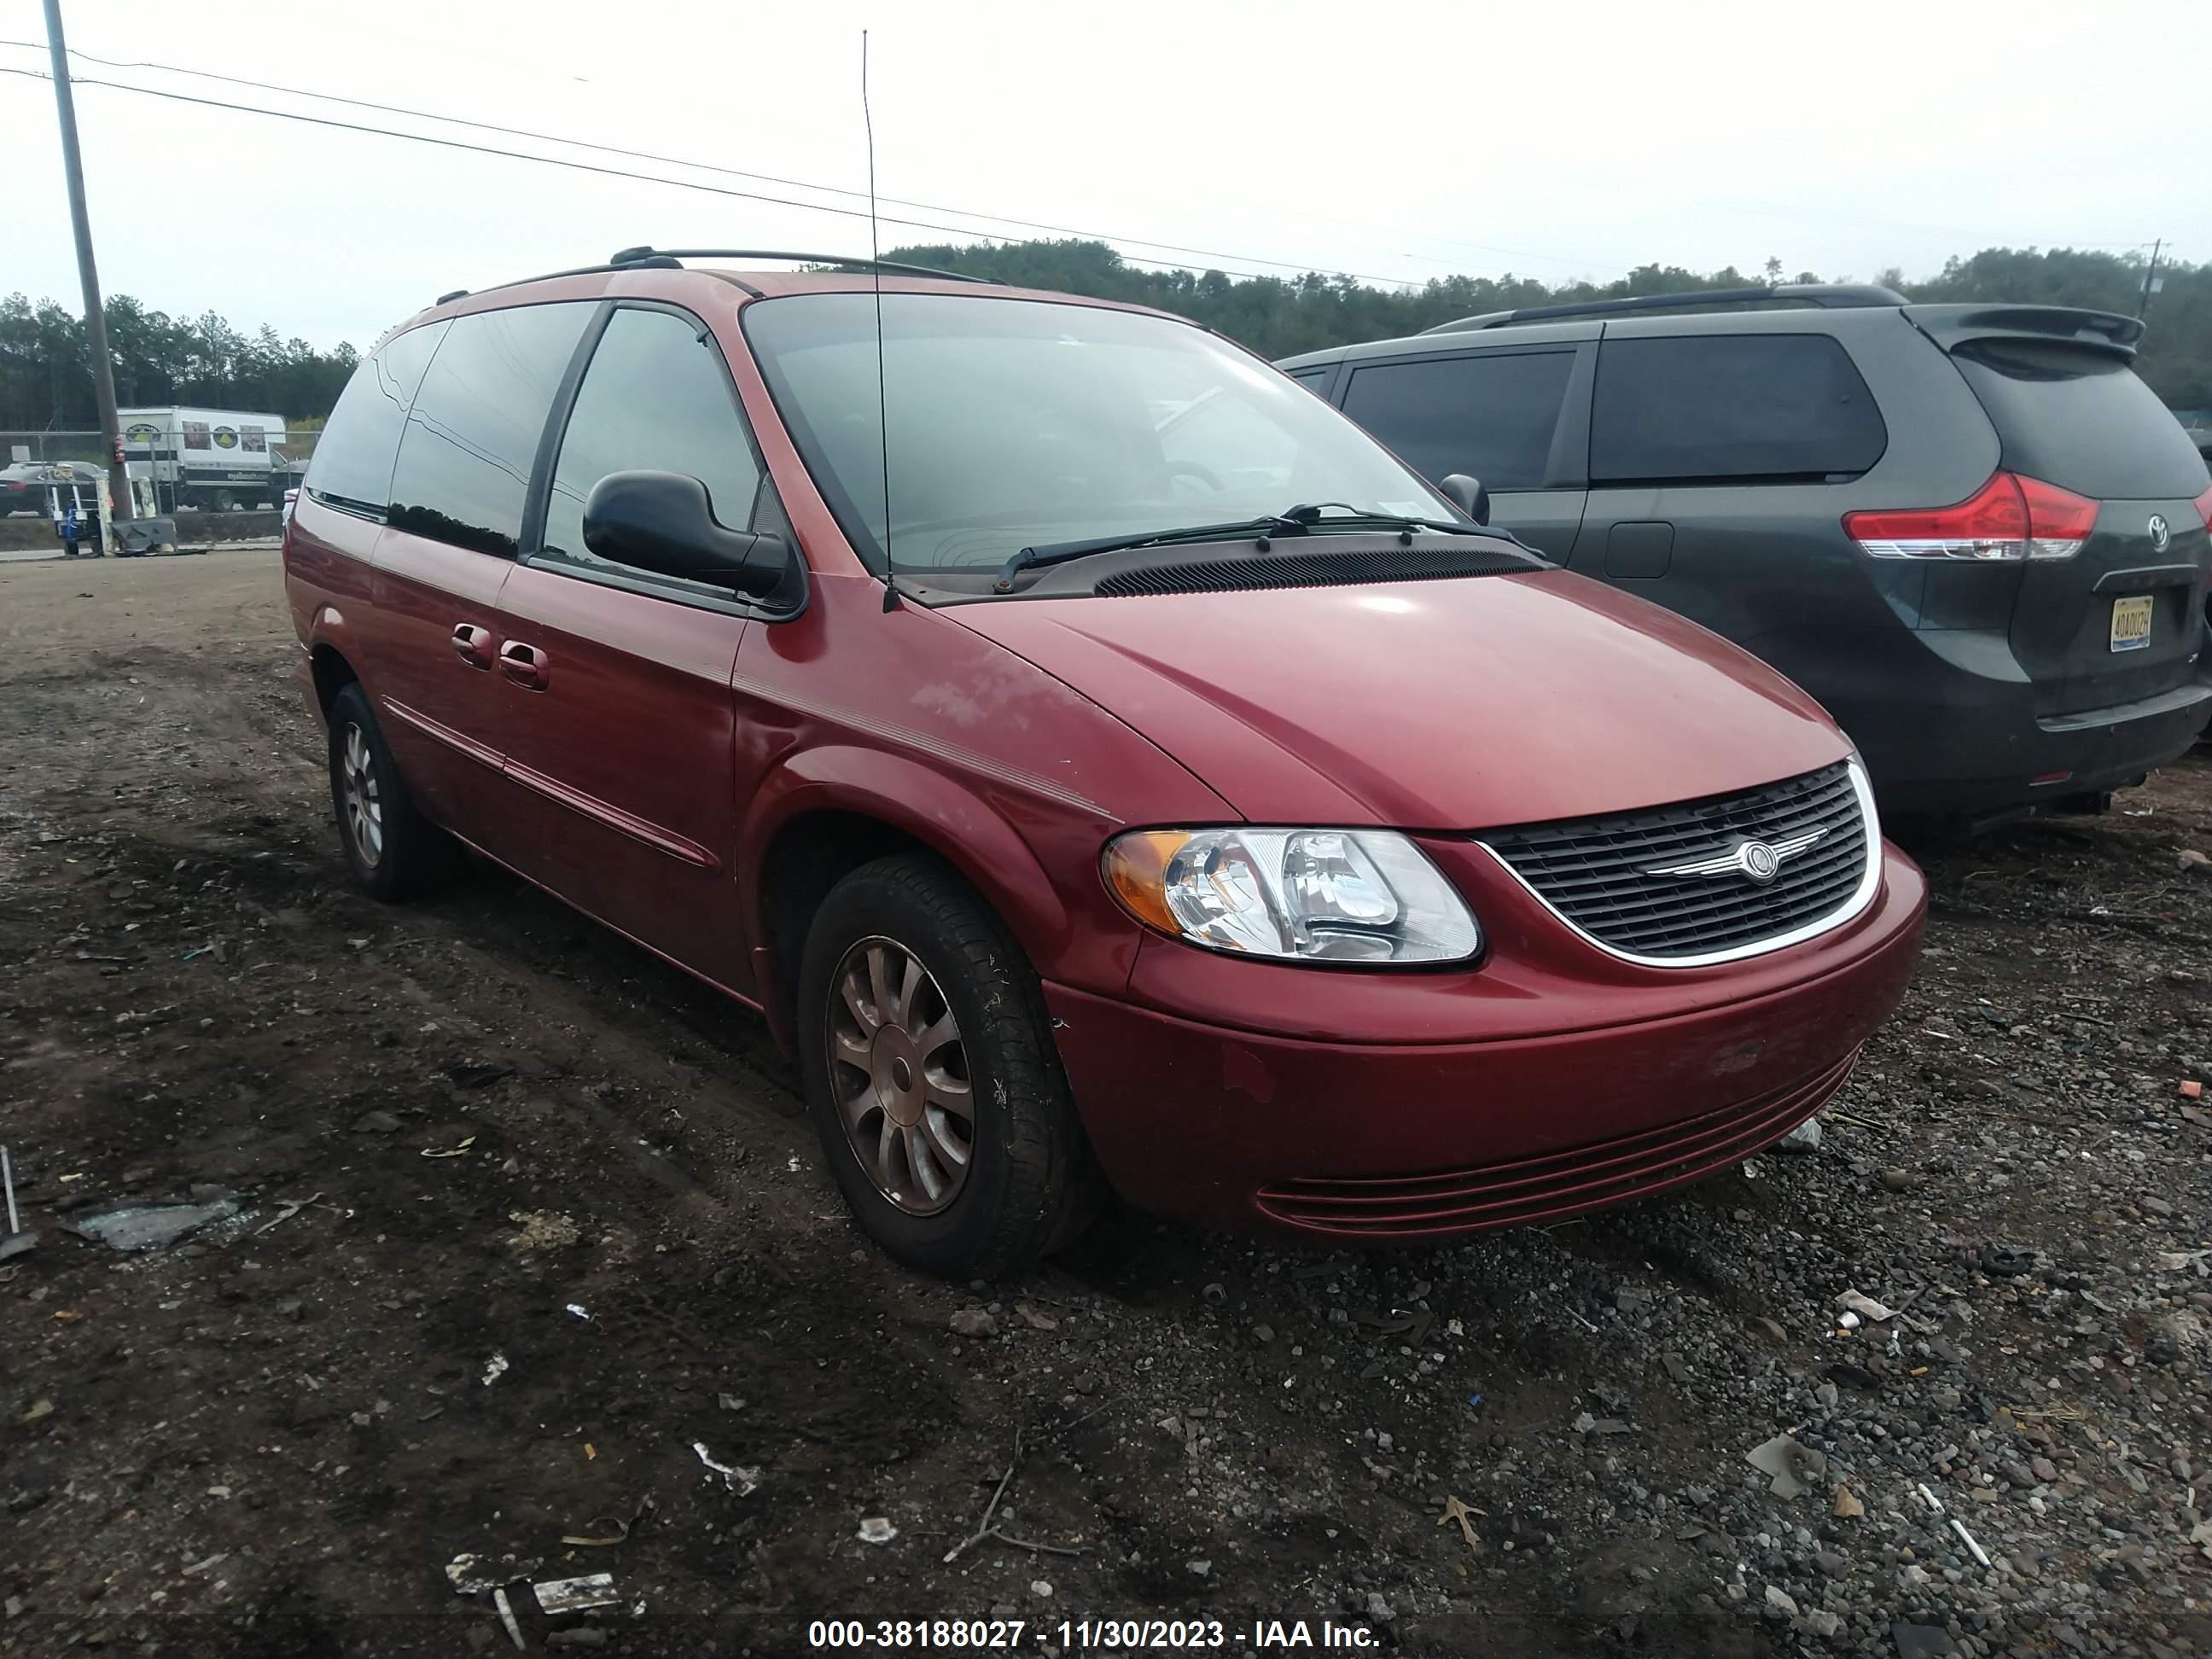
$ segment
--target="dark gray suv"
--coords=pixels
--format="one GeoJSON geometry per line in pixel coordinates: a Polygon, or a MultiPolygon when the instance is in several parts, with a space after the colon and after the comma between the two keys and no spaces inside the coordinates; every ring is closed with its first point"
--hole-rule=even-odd
{"type": "Polygon", "coordinates": [[[2087,809],[2186,750],[2212,715],[2203,599],[2212,568],[2212,480],[2193,442],[2130,367],[2143,325],[2118,315],[2048,307],[1912,304],[1880,287],[1805,285],[1534,308],[1468,319],[1417,336],[1298,356],[1279,366],[1367,427],[1431,480],[1468,474],[1488,490],[1492,519],[1558,562],[1672,608],[1765,658],[1823,702],[1861,748],[1889,814],[1983,825],[2043,806],[2087,809]]]}

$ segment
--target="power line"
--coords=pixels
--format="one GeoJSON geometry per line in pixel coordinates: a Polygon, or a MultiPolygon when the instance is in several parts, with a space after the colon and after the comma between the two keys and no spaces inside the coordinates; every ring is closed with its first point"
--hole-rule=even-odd
{"type": "MultiPolygon", "coordinates": [[[[339,93],[311,93],[301,87],[224,75],[210,69],[187,69],[182,64],[167,64],[149,58],[101,58],[94,53],[70,49],[70,57],[112,69],[152,69],[167,76],[191,76],[198,80],[213,80],[329,104],[348,104],[355,108],[373,108],[387,115],[408,115],[425,122],[444,122],[448,126],[471,126],[482,133],[503,133],[508,137],[524,137],[629,158],[635,161],[654,161],[728,175],[734,179],[750,179],[860,199],[866,193],[834,184],[816,184],[809,179],[788,179],[771,173],[750,173],[744,168],[726,168],[712,161],[691,161],[680,155],[658,155],[651,150],[627,150],[617,143],[604,143],[550,133],[537,133],[526,126],[507,126],[394,104],[382,104],[361,97],[346,97],[339,93]]],[[[1197,254],[1203,258],[1235,258],[1250,265],[1277,265],[1283,270],[1313,270],[1308,265],[1295,265],[1284,258],[1261,258],[1255,254],[1231,254],[1139,237],[1112,237],[1098,230],[1084,230],[969,208],[948,208],[937,201],[912,201],[902,197],[882,197],[900,208],[921,208],[921,212],[952,212],[1030,230],[1048,230],[1059,237],[1092,237],[1099,241],[1121,241],[1136,248],[1157,248],[1173,254],[1197,254]]],[[[1578,258],[1571,254],[1541,254],[1525,248],[1496,248],[1485,243],[1439,237],[1442,245],[1516,258],[1537,258],[1562,265],[1595,265],[1602,270],[1628,270],[1628,265],[1616,265],[1601,258],[1578,258]]],[[[1428,264],[1455,270],[1449,258],[1434,258],[1427,254],[1401,254],[1428,264]]],[[[1332,222],[1361,230],[1386,230],[1358,219],[1332,219],[1332,222]]],[[[1402,276],[1364,276],[1359,280],[1406,283],[1402,276]]],[[[22,40],[0,40],[0,46],[23,46],[22,40]]]]}
{"type": "MultiPolygon", "coordinates": [[[[614,155],[865,200],[863,191],[472,119],[163,63],[157,60],[117,60],[72,49],[71,57],[112,68],[140,68],[246,87],[315,101],[337,104],[614,155]]],[[[883,201],[925,211],[957,214],[1047,232],[1300,271],[1316,267],[1136,238],[1115,235],[905,198],[883,198],[883,201]]],[[[1437,238],[1443,244],[1480,252],[1572,265],[1626,270],[1628,267],[1607,262],[1437,238]]],[[[1455,270],[1449,261],[1410,252],[1402,256],[1455,270]]],[[[1385,228],[1363,222],[1334,219],[1331,222],[1370,231],[1385,228]]],[[[1360,280],[1407,285],[1407,279],[1363,276],[1360,280]]],[[[31,43],[0,39],[0,46],[25,46],[31,43]]]]}
{"type": "MultiPolygon", "coordinates": [[[[149,60],[118,60],[71,49],[69,56],[109,67],[139,68],[252,88],[290,97],[363,109],[864,201],[865,191],[412,108],[149,60]]],[[[854,218],[867,217],[866,211],[728,188],[490,146],[100,79],[72,76],[74,83],[423,143],[854,218]]],[[[1272,269],[1259,270],[1202,266],[1140,254],[1139,262],[1194,272],[1212,267],[1244,277],[1319,271],[1321,266],[1121,235],[904,198],[884,198],[883,201],[925,211],[959,215],[1029,230],[1272,269]]],[[[1742,204],[1782,217],[1939,235],[1986,237],[1991,234],[1809,213],[1742,198],[1742,204]]],[[[1514,257],[1625,271],[1628,266],[1438,238],[1441,244],[1514,257]]],[[[999,242],[1018,240],[975,226],[883,216],[882,222],[999,242]]],[[[1419,286],[1414,279],[1344,271],[1358,281],[1407,289],[1419,286]]],[[[2095,249],[2141,248],[2148,244],[2063,240],[2067,246],[2095,249]]],[[[1424,254],[1401,255],[1462,274],[1451,263],[1424,254]]],[[[40,49],[32,42],[0,38],[0,46],[40,49]]],[[[0,68],[0,71],[41,80],[51,76],[33,71],[0,68]]],[[[1371,230],[1382,228],[1337,218],[1330,222],[1371,230]]]]}
{"type": "MultiPolygon", "coordinates": [[[[547,133],[422,110],[147,60],[116,60],[74,51],[71,55],[110,67],[137,67],[234,84],[312,100],[376,111],[511,137],[556,143],[640,161],[689,167],[727,176],[865,200],[865,191],[547,133]]],[[[1102,240],[1261,264],[1279,264],[1287,269],[1305,269],[1284,262],[1073,229],[991,214],[901,198],[883,198],[879,200],[928,211],[953,213],[1064,234],[1089,235],[1102,240]]],[[[31,43],[0,39],[0,46],[27,46],[31,43]]]]}
{"type": "MultiPolygon", "coordinates": [[[[428,135],[97,79],[72,76],[72,85],[100,87],[168,100],[258,115],[347,131],[396,138],[428,145],[565,168],[607,177],[663,185],[676,188],[865,220],[866,209],[848,209],[556,157],[428,135]]],[[[996,241],[1009,240],[995,233],[972,227],[883,216],[885,222],[996,241]]],[[[50,76],[0,65],[0,72],[46,81],[50,76]]],[[[1177,269],[1197,270],[1201,268],[1159,261],[1177,269]]],[[[1235,275],[1251,276],[1265,273],[1236,270],[1235,275]]]]}
{"type": "MultiPolygon", "coordinates": [[[[70,47],[70,57],[113,68],[140,68],[255,88],[307,100],[341,105],[781,185],[864,201],[866,191],[446,114],[150,60],[118,60],[70,47]]],[[[928,212],[956,214],[1032,230],[1299,272],[1320,270],[1315,265],[1103,233],[908,198],[882,198],[883,201],[928,212]]],[[[1990,231],[1898,222],[1831,213],[1816,213],[1748,198],[1736,198],[1736,204],[1777,217],[1921,234],[2010,240],[1990,231]]],[[[1439,237],[1430,239],[1438,246],[1586,268],[1626,271],[1630,268],[1615,263],[1439,237]]],[[[2147,243],[2060,238],[2056,245],[2089,249],[2142,249],[2147,243]]],[[[1411,279],[1350,272],[1362,281],[1401,287],[1417,286],[1411,279]]],[[[1304,216],[1360,229],[1383,230],[1370,222],[1310,214],[1304,216]]],[[[1450,261],[1405,252],[1399,256],[1440,266],[1451,274],[1461,274],[1450,261]]],[[[96,79],[78,83],[107,86],[159,96],[181,96],[96,79]]],[[[958,233],[1000,241],[1012,240],[994,233],[963,228],[958,233]]],[[[37,43],[0,38],[0,46],[44,51],[37,43]]],[[[287,112],[220,103],[216,106],[283,117],[287,112]]],[[[889,220],[919,228],[946,228],[924,221],[889,220]]],[[[1153,260],[1171,269],[1201,270],[1171,261],[1153,260]]],[[[556,157],[525,158],[560,165],[556,157]]]]}
{"type": "MultiPolygon", "coordinates": [[[[555,166],[652,184],[667,184],[683,191],[699,191],[815,212],[830,212],[853,219],[866,219],[866,208],[838,208],[819,201],[797,201],[787,197],[771,197],[750,191],[732,191],[687,179],[678,179],[574,161],[551,155],[538,155],[480,143],[471,143],[421,133],[407,133],[386,126],[368,126],[360,122],[343,122],[252,104],[240,104],[217,97],[193,97],[186,93],[170,93],[151,86],[134,86],[127,82],[76,76],[72,80],[79,86],[102,86],[124,93],[137,93],[144,97],[166,97],[183,104],[202,104],[209,108],[221,108],[318,126],[328,126],[351,133],[368,133],[401,139],[414,139],[415,143],[438,143],[450,149],[555,166]]],[[[236,76],[222,76],[199,69],[177,69],[172,65],[139,60],[124,64],[106,58],[94,58],[89,53],[72,53],[88,62],[138,69],[151,69],[262,88],[265,91],[386,112],[494,133],[554,143],[624,157],[714,173],[739,179],[756,179],[763,184],[780,184],[795,191],[814,191],[864,200],[867,191],[850,191],[833,184],[811,184],[805,179],[788,179],[771,173],[750,173],[743,168],[730,168],[707,161],[689,161],[678,155],[658,155],[651,150],[628,150],[612,143],[596,143],[589,139],[572,139],[556,133],[536,133],[529,129],[461,118],[455,115],[440,115],[398,104],[380,104],[357,97],[338,97],[336,93],[310,93],[236,76]]],[[[882,197],[886,202],[931,212],[957,212],[977,219],[989,219],[1000,226],[1019,226],[1026,230],[1043,230],[1064,237],[1085,237],[1108,243],[1125,243],[1132,248],[1152,248],[1161,252],[1176,252],[1246,265],[1265,265],[1300,274],[1316,269],[1282,258],[1266,258],[1259,254],[1236,254],[1210,248],[1194,248],[1170,241],[1152,241],[1145,237],[1121,237],[1099,230],[1083,230],[1074,226],[1060,226],[989,212],[972,212],[965,208],[949,208],[924,201],[908,201],[898,197],[882,197]]],[[[927,219],[900,219],[883,214],[883,222],[908,227],[911,230],[939,230],[962,237],[979,237],[986,241],[1010,241],[1005,233],[969,226],[950,226],[927,219]]],[[[1418,288],[1416,282],[1405,276],[1377,276],[1370,272],[1344,272],[1365,283],[1384,283],[1391,288],[1418,288]]],[[[1200,265],[1188,265],[1161,258],[1147,264],[1160,264],[1174,270],[1203,270],[1200,265]]],[[[46,81],[45,76],[23,69],[5,69],[0,72],[46,81]]],[[[1255,270],[1239,270],[1236,276],[1264,276],[1255,270]]],[[[0,40],[0,46],[21,46],[17,40],[0,40]]]]}

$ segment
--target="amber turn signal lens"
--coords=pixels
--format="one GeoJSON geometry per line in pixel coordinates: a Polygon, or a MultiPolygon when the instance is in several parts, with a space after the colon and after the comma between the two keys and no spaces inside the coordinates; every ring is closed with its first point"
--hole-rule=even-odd
{"type": "Polygon", "coordinates": [[[1108,885],[1118,902],[1139,921],[1172,936],[1183,931],[1166,902],[1165,878],[1169,862],[1192,838],[1187,831],[1157,830],[1123,835],[1109,845],[1104,854],[1103,871],[1108,885]]]}

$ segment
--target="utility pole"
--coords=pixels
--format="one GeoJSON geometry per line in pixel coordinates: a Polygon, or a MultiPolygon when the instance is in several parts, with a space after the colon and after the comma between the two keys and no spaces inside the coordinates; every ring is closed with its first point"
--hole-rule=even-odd
{"type": "Polygon", "coordinates": [[[102,541],[107,551],[116,550],[115,520],[135,517],[121,440],[110,351],[89,225],[68,58],[59,0],[43,0],[61,133],[64,159],[86,317],[86,325],[104,453],[110,479],[110,504],[101,523],[102,541]]]}
{"type": "Polygon", "coordinates": [[[2154,249],[2139,295],[2136,317],[2139,320],[2144,317],[2152,296],[2161,289],[2156,275],[2162,246],[2162,238],[2154,240],[2154,249]]]}

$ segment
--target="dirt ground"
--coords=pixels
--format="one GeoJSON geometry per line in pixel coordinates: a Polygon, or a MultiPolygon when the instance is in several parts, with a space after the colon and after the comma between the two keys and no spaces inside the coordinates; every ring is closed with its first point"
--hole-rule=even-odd
{"type": "MultiPolygon", "coordinates": [[[[2212,1651],[2212,1394],[2206,1382],[2212,1108],[2179,1086],[2212,1077],[2212,872],[2179,856],[2212,847],[2212,755],[2202,750],[2101,817],[2029,824],[1930,861],[1936,899],[1920,978],[1828,1120],[1822,1148],[1580,1223],[1416,1252],[1335,1255],[1187,1231],[1124,1212],[1024,1284],[957,1287],[908,1275],[850,1230],[761,1023],[497,871],[477,869],[427,904],[386,909],[349,887],[331,826],[318,732],[295,692],[276,554],[0,567],[0,1128],[35,1246],[0,1267],[0,1654],[484,1654],[509,1650],[491,1595],[450,1581],[503,1582],[527,1648],[722,1655],[807,1652],[812,1620],[998,1621],[1020,1652],[1260,1648],[1273,1620],[1411,1654],[2212,1651]],[[237,1206],[173,1244],[128,1255],[73,1231],[125,1202],[237,1206]],[[522,1582],[611,1573],[618,1603],[554,1619],[522,1582]],[[1790,1431],[1806,1491],[1782,1496],[1745,1453],[1790,1431]],[[1855,1288],[1897,1310],[1841,1329],[1837,1297],[1855,1288]],[[1134,1615],[1179,1622],[1133,1633],[1079,1623],[1134,1615]]],[[[975,1632],[923,1626],[902,1644],[976,1651],[975,1632]]]]}

